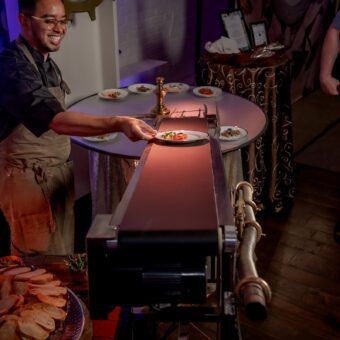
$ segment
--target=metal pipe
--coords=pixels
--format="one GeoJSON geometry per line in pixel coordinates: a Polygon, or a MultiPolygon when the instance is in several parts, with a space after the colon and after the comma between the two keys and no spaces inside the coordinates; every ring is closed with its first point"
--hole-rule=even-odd
{"type": "Polygon", "coordinates": [[[261,278],[258,275],[255,263],[255,250],[256,244],[260,239],[262,235],[262,231],[261,227],[256,221],[255,216],[256,206],[252,199],[253,190],[250,184],[246,182],[241,182],[236,186],[235,199],[235,213],[236,223],[240,233],[240,239],[238,267],[239,279],[235,289],[235,293],[242,302],[245,307],[246,315],[252,319],[265,319],[267,315],[267,304],[271,298],[271,291],[269,285],[261,278]]]}

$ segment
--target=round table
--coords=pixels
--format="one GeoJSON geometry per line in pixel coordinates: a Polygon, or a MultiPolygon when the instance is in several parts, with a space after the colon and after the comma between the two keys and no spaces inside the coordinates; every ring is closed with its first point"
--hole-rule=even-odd
{"type": "MultiPolygon", "coordinates": [[[[238,126],[243,128],[248,132],[247,136],[235,141],[220,141],[222,153],[233,151],[241,148],[247,145],[256,139],[265,129],[267,122],[266,116],[262,110],[256,105],[246,99],[224,92],[223,91],[221,96],[209,98],[196,96],[190,88],[190,91],[176,94],[168,93],[164,99],[164,103],[170,110],[170,116],[180,116],[184,112],[184,116],[196,116],[200,113],[202,117],[204,109],[208,114],[218,112],[221,126],[238,126]]],[[[119,100],[108,100],[102,99],[95,95],[86,98],[69,107],[69,111],[76,111],[83,112],[95,115],[119,115],[136,116],[150,113],[156,104],[156,95],[152,94],[139,94],[129,93],[129,95],[123,99],[119,100]]],[[[72,141],[88,149],[102,153],[118,157],[138,159],[142,154],[147,142],[144,141],[132,142],[123,134],[119,134],[119,136],[113,140],[105,142],[91,142],[81,137],[72,137],[72,141]]]]}
{"type": "MultiPolygon", "coordinates": [[[[168,93],[164,99],[164,105],[169,108],[171,117],[190,116],[203,116],[204,112],[212,115],[218,113],[220,121],[220,126],[238,126],[244,128],[247,132],[246,136],[238,140],[220,142],[221,150],[224,155],[225,172],[228,179],[228,191],[236,183],[243,179],[242,163],[240,151],[232,152],[249,144],[259,137],[266,127],[267,123],[267,118],[264,112],[256,105],[246,99],[224,92],[220,96],[207,98],[198,96],[193,93],[192,88],[188,91],[176,94],[168,93]]],[[[140,158],[147,143],[146,141],[131,142],[124,134],[119,133],[116,138],[109,141],[99,142],[91,142],[82,137],[72,137],[73,142],[89,150],[90,166],[90,181],[92,200],[92,216],[101,213],[107,214],[113,212],[120,201],[128,183],[133,175],[136,164],[135,160],[140,158]]],[[[155,94],[138,94],[130,93],[122,100],[107,100],[101,98],[96,94],[83,99],[69,107],[69,111],[83,112],[95,115],[124,115],[136,117],[142,114],[150,114],[155,106],[157,98],[155,94]]],[[[153,119],[147,121],[152,125],[153,119]]]]}

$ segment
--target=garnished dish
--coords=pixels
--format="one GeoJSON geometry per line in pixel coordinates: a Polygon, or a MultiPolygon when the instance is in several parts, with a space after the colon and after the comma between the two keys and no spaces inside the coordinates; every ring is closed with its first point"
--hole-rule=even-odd
{"type": "Polygon", "coordinates": [[[134,84],[129,86],[128,89],[131,92],[137,94],[150,94],[155,90],[156,86],[152,84],[147,84],[143,83],[145,84],[134,84]]]}
{"type": "Polygon", "coordinates": [[[87,141],[99,143],[97,142],[103,142],[110,141],[114,139],[118,136],[118,133],[108,133],[106,134],[94,136],[91,136],[83,137],[83,139],[87,140],[87,141]]]}
{"type": "Polygon", "coordinates": [[[211,86],[200,86],[202,87],[197,87],[193,89],[193,93],[198,96],[205,97],[216,97],[222,95],[222,91],[220,88],[211,86]]]}
{"type": "MultiPolygon", "coordinates": [[[[0,339],[63,339],[67,326],[70,310],[70,292],[53,274],[42,268],[37,268],[20,264],[21,265],[7,265],[1,267],[0,282],[0,339]]],[[[73,336],[69,339],[78,339],[73,336]]]]}
{"type": "Polygon", "coordinates": [[[103,99],[110,100],[119,100],[125,98],[128,94],[129,93],[125,90],[121,89],[107,89],[103,91],[99,93],[98,92],[98,96],[103,99]]]}
{"type": "Polygon", "coordinates": [[[173,140],[177,141],[182,140],[186,140],[188,137],[189,136],[185,133],[181,131],[178,132],[174,131],[169,131],[164,133],[160,136],[164,139],[169,140],[173,140]]]}
{"type": "Polygon", "coordinates": [[[222,132],[221,135],[221,136],[229,138],[237,136],[240,136],[241,133],[239,129],[237,128],[228,128],[222,132]]]}
{"type": "Polygon", "coordinates": [[[169,143],[190,143],[202,140],[207,140],[208,138],[208,134],[203,132],[198,131],[186,130],[168,130],[170,131],[166,131],[158,132],[155,137],[158,140],[169,143]]]}
{"type": "Polygon", "coordinates": [[[188,91],[190,87],[186,84],[184,83],[180,83],[176,82],[174,83],[170,83],[164,84],[164,88],[169,92],[167,93],[182,93],[188,91]]]}
{"type": "Polygon", "coordinates": [[[220,134],[219,139],[225,141],[230,141],[237,140],[246,136],[247,135],[247,131],[245,129],[235,126],[222,126],[220,130],[220,134]]]}

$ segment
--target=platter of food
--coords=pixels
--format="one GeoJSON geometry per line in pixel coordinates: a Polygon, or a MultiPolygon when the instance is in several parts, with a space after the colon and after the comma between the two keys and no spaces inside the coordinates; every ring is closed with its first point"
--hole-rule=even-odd
{"type": "Polygon", "coordinates": [[[106,89],[99,93],[98,92],[98,96],[102,99],[111,100],[120,100],[124,98],[128,95],[128,91],[127,91],[123,89],[106,89]]]}
{"type": "Polygon", "coordinates": [[[222,91],[220,88],[211,86],[201,86],[193,89],[193,93],[198,96],[203,97],[217,97],[222,95],[222,91]]]}
{"type": "Polygon", "coordinates": [[[79,340],[84,329],[85,323],[84,311],[78,298],[72,291],[65,287],[55,275],[43,268],[34,267],[23,264],[12,264],[8,265],[1,265],[0,282],[0,339],[45,339],[62,340],[66,339],[75,340],[79,340]]]}
{"type": "Polygon", "coordinates": [[[118,133],[114,132],[116,133],[109,133],[101,135],[94,136],[90,136],[84,137],[82,138],[88,141],[97,143],[100,142],[105,142],[110,141],[114,139],[118,136],[118,133]]]}
{"type": "Polygon", "coordinates": [[[152,93],[156,88],[156,86],[152,84],[142,83],[138,83],[140,84],[134,84],[129,86],[128,89],[131,92],[137,94],[147,95],[152,93]]]}
{"type": "Polygon", "coordinates": [[[247,135],[247,131],[244,129],[237,126],[221,126],[220,130],[220,134],[219,139],[223,141],[232,141],[240,139],[246,136],[247,135]]]}
{"type": "Polygon", "coordinates": [[[191,143],[203,140],[207,140],[209,138],[208,134],[203,132],[190,130],[168,130],[170,131],[166,131],[158,132],[155,137],[158,140],[169,143],[191,143]]]}
{"type": "Polygon", "coordinates": [[[188,84],[177,82],[173,82],[175,83],[168,83],[163,86],[168,92],[168,93],[172,93],[176,94],[186,92],[189,90],[190,86],[188,84]]]}

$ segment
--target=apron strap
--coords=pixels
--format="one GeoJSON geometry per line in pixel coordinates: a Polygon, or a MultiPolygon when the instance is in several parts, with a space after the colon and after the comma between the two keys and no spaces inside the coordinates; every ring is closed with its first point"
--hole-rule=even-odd
{"type": "MultiPolygon", "coordinates": [[[[23,41],[23,39],[19,36],[16,40],[16,42],[17,46],[21,49],[27,58],[34,67],[39,72],[38,68],[34,59],[31,53],[23,41]]],[[[60,86],[65,93],[70,94],[71,92],[70,88],[69,87],[66,82],[62,79],[61,73],[59,68],[52,58],[50,58],[51,62],[51,64],[58,78],[60,85],[60,86]]]]}
{"type": "Polygon", "coordinates": [[[38,68],[36,64],[32,55],[27,47],[24,43],[21,37],[19,36],[16,40],[16,44],[23,52],[32,65],[35,67],[38,72],[39,72],[38,68]]]}
{"type": "Polygon", "coordinates": [[[71,92],[70,88],[69,87],[65,81],[63,79],[61,75],[61,72],[58,66],[54,61],[52,58],[50,58],[51,64],[53,67],[58,77],[60,82],[60,86],[65,93],[70,94],[71,92]]]}

